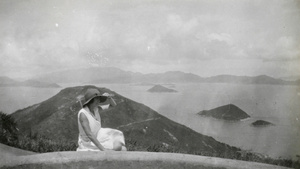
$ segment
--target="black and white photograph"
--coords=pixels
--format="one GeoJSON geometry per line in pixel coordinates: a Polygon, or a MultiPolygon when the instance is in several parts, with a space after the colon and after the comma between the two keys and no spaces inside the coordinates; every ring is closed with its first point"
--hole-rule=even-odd
{"type": "Polygon", "coordinates": [[[0,0],[0,169],[29,168],[112,168],[135,168],[192,168],[269,169],[300,168],[300,0],[295,0],[0,0]]]}

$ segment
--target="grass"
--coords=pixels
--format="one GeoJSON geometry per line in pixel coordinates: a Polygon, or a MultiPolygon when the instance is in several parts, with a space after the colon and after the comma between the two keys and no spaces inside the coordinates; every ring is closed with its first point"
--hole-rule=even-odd
{"type": "Polygon", "coordinates": [[[77,144],[73,142],[69,142],[64,140],[51,140],[44,136],[38,135],[30,136],[24,135],[20,137],[19,137],[18,141],[17,141],[15,146],[21,149],[41,153],[51,152],[64,151],[76,151],[77,145],[77,144]]]}
{"type": "Polygon", "coordinates": [[[174,147],[167,147],[162,144],[158,143],[155,143],[146,147],[143,146],[143,140],[139,140],[139,141],[136,140],[126,139],[126,145],[129,151],[139,151],[160,152],[166,152],[175,153],[188,154],[205,156],[223,158],[237,160],[248,161],[262,163],[270,164],[280,166],[282,166],[294,168],[300,168],[300,161],[294,161],[290,159],[274,159],[272,158],[259,156],[253,153],[244,151],[240,153],[229,153],[225,152],[221,153],[206,152],[200,151],[188,151],[174,147]]]}

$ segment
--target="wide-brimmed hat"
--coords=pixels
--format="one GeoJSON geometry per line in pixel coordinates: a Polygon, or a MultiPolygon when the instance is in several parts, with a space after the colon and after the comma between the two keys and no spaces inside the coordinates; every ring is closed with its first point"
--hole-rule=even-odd
{"type": "Polygon", "coordinates": [[[98,90],[94,88],[90,88],[92,89],[88,89],[85,94],[84,97],[84,99],[83,106],[90,102],[93,98],[98,97],[108,97],[103,95],[102,95],[99,90],[98,90]]]}

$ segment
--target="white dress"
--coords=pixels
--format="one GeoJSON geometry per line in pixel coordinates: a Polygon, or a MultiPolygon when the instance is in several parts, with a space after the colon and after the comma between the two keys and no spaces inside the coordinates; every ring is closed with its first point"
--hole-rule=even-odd
{"type": "MultiPolygon", "coordinates": [[[[95,116],[91,113],[88,107],[84,107],[79,111],[78,116],[79,137],[78,142],[78,146],[77,151],[100,151],[98,147],[96,147],[94,143],[88,138],[84,130],[83,129],[79,119],[81,113],[84,113],[88,120],[91,131],[96,137],[97,135],[97,139],[104,148],[109,149],[113,149],[113,145],[114,141],[118,141],[122,143],[125,146],[124,136],[122,132],[118,130],[109,128],[101,128],[101,119],[98,110],[95,111],[95,116]]],[[[107,107],[103,107],[101,108],[105,108],[107,107]]]]}

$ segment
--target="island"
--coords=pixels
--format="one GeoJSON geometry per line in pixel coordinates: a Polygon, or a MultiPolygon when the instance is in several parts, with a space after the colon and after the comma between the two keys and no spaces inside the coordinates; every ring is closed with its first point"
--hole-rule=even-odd
{"type": "Polygon", "coordinates": [[[251,124],[251,125],[255,127],[264,127],[274,125],[273,123],[266,121],[262,120],[258,120],[254,122],[251,124]]]}
{"type": "Polygon", "coordinates": [[[226,120],[233,121],[237,121],[251,117],[248,114],[238,107],[232,104],[227,104],[229,105],[226,105],[209,110],[204,110],[199,112],[198,114],[202,116],[213,117],[213,118],[226,120]]]}
{"type": "Polygon", "coordinates": [[[164,92],[179,92],[173,89],[170,89],[161,85],[156,85],[154,86],[147,91],[150,92],[155,92],[159,93],[164,92]]]}

